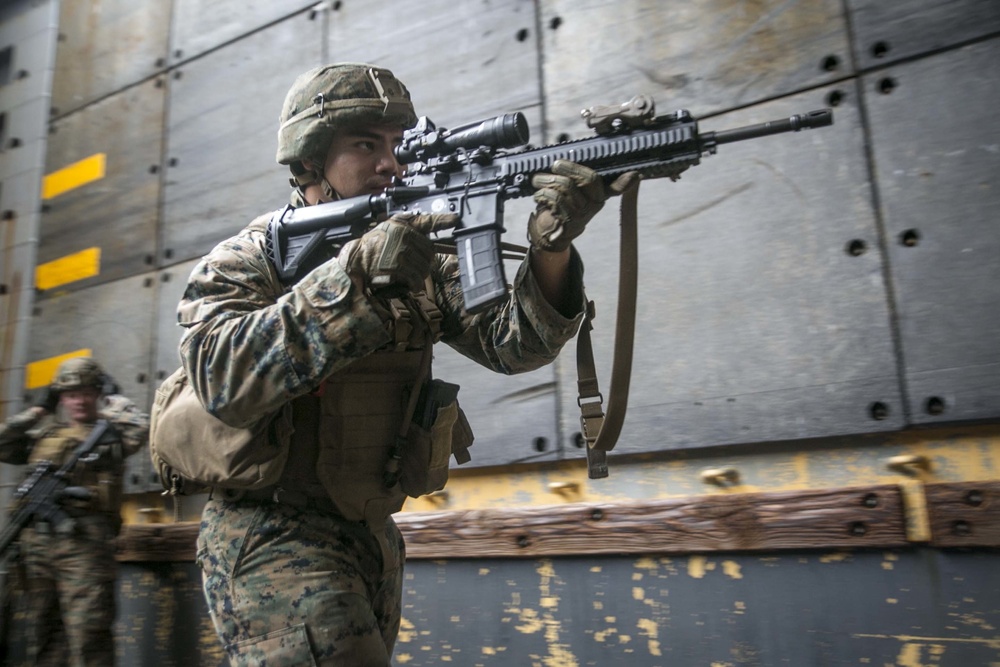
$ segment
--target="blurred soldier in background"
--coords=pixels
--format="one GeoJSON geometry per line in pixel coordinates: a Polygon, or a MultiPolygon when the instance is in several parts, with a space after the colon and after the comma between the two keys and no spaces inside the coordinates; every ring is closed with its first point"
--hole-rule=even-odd
{"type": "MultiPolygon", "coordinates": [[[[438,253],[428,233],[456,226],[456,214],[397,214],[322,258],[293,286],[283,286],[267,254],[267,213],[218,246],[194,268],[179,309],[182,363],[203,408],[232,427],[247,427],[265,415],[288,414],[294,429],[274,428],[261,449],[290,447],[281,477],[272,488],[238,494],[215,493],[203,512],[197,550],[210,614],[233,665],[321,665],[383,667],[389,665],[400,623],[404,543],[391,515],[401,509],[406,497],[426,494],[444,485],[450,455],[465,461],[472,434],[452,395],[431,401],[416,400],[440,387],[430,381],[431,345],[440,340],[488,368],[507,374],[533,370],[551,362],[581,324],[585,305],[582,262],[570,244],[611,195],[620,194],[636,175],[626,174],[608,188],[594,171],[573,163],[556,162],[552,174],[535,175],[537,209],[529,223],[530,251],[520,266],[507,302],[472,316],[464,310],[456,256],[438,253]]],[[[348,62],[316,68],[297,78],[287,96],[280,117],[277,161],[291,167],[292,206],[301,207],[381,192],[403,173],[393,151],[417,120],[407,88],[387,69],[348,62]]],[[[192,443],[193,451],[203,451],[211,443],[192,443]]]]}
{"type": "Polygon", "coordinates": [[[115,655],[112,627],[115,616],[114,587],[116,568],[114,541],[122,522],[120,516],[125,458],[147,444],[149,420],[129,399],[119,394],[117,386],[93,359],[78,356],[64,362],[36,405],[6,420],[0,428],[0,462],[29,466],[47,461],[59,468],[90,433],[98,419],[106,420],[110,427],[94,449],[74,466],[69,479],[71,486],[86,490],[58,502],[71,520],[56,526],[39,522],[27,526],[20,534],[18,581],[28,614],[28,636],[24,637],[27,665],[113,666],[115,655]]]}

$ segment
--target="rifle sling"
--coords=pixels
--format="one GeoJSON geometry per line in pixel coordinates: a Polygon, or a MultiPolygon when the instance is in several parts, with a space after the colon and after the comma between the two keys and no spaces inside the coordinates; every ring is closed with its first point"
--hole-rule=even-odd
{"type": "Polygon", "coordinates": [[[588,303],[587,312],[579,333],[577,346],[578,404],[581,410],[581,432],[586,444],[589,479],[608,477],[607,452],[613,449],[621,432],[627,405],[632,362],[635,325],[638,267],[637,216],[638,182],[621,195],[620,221],[621,233],[619,271],[619,286],[612,371],[607,413],[603,413],[603,400],[598,383],[590,331],[595,313],[593,301],[588,303]]]}

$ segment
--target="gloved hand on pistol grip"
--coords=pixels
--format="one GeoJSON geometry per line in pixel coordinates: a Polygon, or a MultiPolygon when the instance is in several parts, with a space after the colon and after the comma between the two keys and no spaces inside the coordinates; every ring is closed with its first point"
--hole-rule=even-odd
{"type": "Polygon", "coordinates": [[[528,222],[528,235],[531,245],[543,251],[558,252],[567,249],[575,238],[582,234],[587,224],[601,209],[608,198],[620,195],[639,179],[638,172],[628,172],[620,176],[607,187],[597,172],[585,166],[566,160],[555,160],[550,173],[540,173],[532,176],[532,186],[536,188],[533,198],[537,205],[528,222]]]}
{"type": "Polygon", "coordinates": [[[429,234],[458,226],[459,218],[456,214],[427,214],[399,213],[380,223],[361,237],[345,244],[338,256],[338,261],[348,274],[361,280],[365,286],[374,289],[397,287],[410,291],[423,290],[424,282],[430,272],[435,253],[429,234]]]}

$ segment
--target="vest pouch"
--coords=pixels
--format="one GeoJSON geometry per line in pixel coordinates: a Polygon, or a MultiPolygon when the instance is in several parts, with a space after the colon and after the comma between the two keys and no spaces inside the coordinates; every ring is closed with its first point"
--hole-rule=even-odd
{"type": "Polygon", "coordinates": [[[400,465],[400,488],[408,496],[417,497],[442,489],[448,480],[450,456],[454,453],[459,464],[470,460],[467,450],[473,441],[473,435],[467,419],[457,401],[458,386],[433,379],[426,385],[418,402],[420,409],[411,422],[405,447],[402,453],[400,465]]]}
{"type": "Polygon", "coordinates": [[[153,464],[165,489],[172,493],[191,494],[214,488],[244,490],[254,490],[270,486],[278,481],[287,460],[293,431],[291,407],[288,403],[276,414],[266,416],[247,427],[231,427],[204,410],[182,367],[166,379],[157,390],[150,415],[150,452],[153,464]]]}

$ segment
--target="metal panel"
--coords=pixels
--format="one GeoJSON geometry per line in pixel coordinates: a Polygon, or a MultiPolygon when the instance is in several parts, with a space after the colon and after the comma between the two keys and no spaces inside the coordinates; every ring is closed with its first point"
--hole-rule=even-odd
{"type": "Polygon", "coordinates": [[[1000,205],[996,184],[1000,169],[1000,127],[997,123],[996,63],[1000,56],[1000,40],[994,39],[887,69],[863,78],[871,121],[872,144],[895,291],[912,422],[919,424],[960,419],[1000,418],[1000,255],[1000,239],[995,212],[1000,205]]]}
{"type": "Polygon", "coordinates": [[[458,663],[486,667],[514,665],[625,665],[632,667],[707,665],[939,665],[949,667],[996,664],[1000,657],[994,629],[1000,620],[995,602],[1000,591],[995,555],[988,552],[950,553],[915,551],[800,553],[759,556],[742,554],[672,558],[610,558],[422,561],[408,563],[403,602],[403,629],[395,648],[394,661],[411,667],[458,663]]]}
{"type": "Polygon", "coordinates": [[[881,0],[847,0],[853,32],[853,46],[858,66],[864,70],[958,45],[1000,31],[1000,4],[994,0],[895,0],[888,2],[881,0]]]}
{"type": "Polygon", "coordinates": [[[642,92],[656,97],[665,111],[685,107],[698,117],[830,82],[850,73],[849,47],[840,0],[806,0],[792,3],[770,0],[749,3],[741,0],[702,0],[666,3],[659,0],[624,0],[612,3],[599,0],[553,0],[542,3],[542,41],[546,103],[551,141],[561,132],[576,138],[588,132],[579,117],[579,110],[598,104],[621,103],[642,92]]]}
{"type": "Polygon", "coordinates": [[[160,80],[151,80],[105,99],[78,112],[53,122],[47,151],[46,172],[51,173],[98,153],[106,154],[106,177],[49,199],[43,206],[39,263],[51,261],[94,246],[101,248],[101,263],[99,275],[62,286],[58,290],[75,290],[137,274],[150,268],[155,258],[164,103],[164,89],[160,80]]]}
{"type": "Polygon", "coordinates": [[[170,53],[170,63],[175,64],[193,58],[305,9],[319,5],[315,0],[215,0],[208,2],[201,0],[173,0],[174,7],[170,53]]]}
{"type": "MultiPolygon", "coordinates": [[[[711,119],[701,130],[729,129],[820,107],[836,89],[845,100],[835,111],[835,126],[722,146],[676,183],[662,180],[644,182],[640,188],[639,283],[637,330],[628,414],[617,452],[632,452],[804,438],[899,429],[904,423],[879,242],[866,174],[864,139],[856,97],[850,89],[823,88],[711,119]]],[[[596,301],[595,349],[605,392],[610,374],[617,286],[617,212],[611,204],[592,222],[578,244],[587,266],[589,296],[596,301]]],[[[579,416],[570,379],[563,382],[563,412],[568,421],[579,416]]],[[[566,421],[567,433],[579,427],[566,421]]]]}
{"type": "Polygon", "coordinates": [[[435,349],[434,375],[447,381],[458,383],[461,387],[459,401],[468,418],[475,435],[475,444],[470,450],[472,460],[462,468],[476,467],[532,461],[546,461],[561,458],[556,420],[557,398],[554,369],[547,367],[528,373],[511,376],[498,375],[466,359],[442,344],[435,349]]]}
{"type": "Polygon", "coordinates": [[[427,0],[421,4],[417,20],[400,20],[399,3],[388,0],[375,0],[362,5],[342,4],[330,14],[329,57],[330,61],[358,61],[375,63],[391,69],[409,88],[418,114],[428,116],[442,126],[448,127],[509,111],[529,109],[540,105],[539,58],[537,47],[535,3],[528,0],[477,1],[457,3],[451,0],[427,0]]]}
{"type": "MultiPolygon", "coordinates": [[[[34,274],[39,218],[37,205],[46,147],[48,107],[57,30],[58,2],[51,0],[40,2],[8,2],[0,5],[0,48],[5,49],[6,67],[4,85],[0,86],[0,111],[3,115],[4,130],[0,150],[0,268],[0,418],[5,418],[22,408],[21,397],[30,331],[29,325],[34,295],[34,274]],[[9,140],[15,136],[21,144],[16,149],[9,140]]],[[[9,507],[10,494],[22,474],[18,466],[0,466],[0,507],[9,507]]]]}
{"type": "Polygon", "coordinates": [[[157,379],[156,385],[181,365],[178,351],[182,330],[177,321],[177,308],[192,270],[200,259],[195,259],[184,263],[174,265],[159,272],[159,288],[157,297],[156,332],[156,347],[152,361],[157,379]]]}
{"type": "Polygon", "coordinates": [[[52,101],[54,115],[63,115],[154,75],[166,66],[167,40],[172,0],[137,2],[133,0],[74,0],[61,3],[60,36],[52,101]]]}
{"type": "MultiPolygon", "coordinates": [[[[30,361],[45,359],[79,349],[91,349],[94,357],[117,382],[125,395],[132,399],[141,410],[148,411],[149,369],[154,301],[155,274],[146,274],[108,283],[81,290],[55,295],[37,304],[31,324],[32,335],[28,357],[30,361]]],[[[144,450],[127,459],[126,492],[131,493],[147,490],[151,466],[148,453],[144,450]]]]}
{"type": "Polygon", "coordinates": [[[163,261],[167,264],[200,256],[250,222],[256,216],[287,204],[289,192],[287,168],[275,164],[277,122],[284,97],[295,77],[318,63],[321,45],[321,24],[302,13],[174,70],[170,87],[168,164],[164,197],[163,261]]]}

